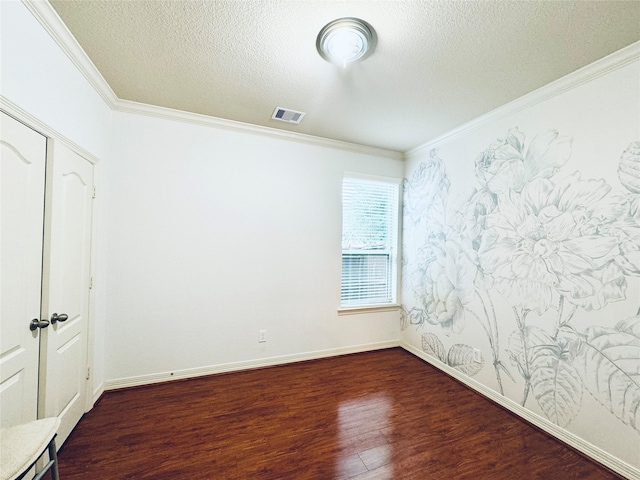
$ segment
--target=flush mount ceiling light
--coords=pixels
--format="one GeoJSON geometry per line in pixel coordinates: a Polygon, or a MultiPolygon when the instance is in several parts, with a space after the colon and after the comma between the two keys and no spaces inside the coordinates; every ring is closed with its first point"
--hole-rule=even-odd
{"type": "Polygon", "coordinates": [[[324,26],[318,35],[316,45],[318,51],[322,58],[330,62],[344,66],[349,63],[362,60],[371,54],[375,48],[377,41],[377,37],[374,29],[366,22],[356,18],[349,17],[337,19],[324,26]]]}

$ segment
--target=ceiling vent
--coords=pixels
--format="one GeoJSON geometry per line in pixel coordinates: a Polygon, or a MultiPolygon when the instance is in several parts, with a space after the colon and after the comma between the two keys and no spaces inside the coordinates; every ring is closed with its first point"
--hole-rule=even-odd
{"type": "Polygon", "coordinates": [[[299,124],[304,116],[305,113],[288,109],[277,107],[272,115],[272,119],[283,121],[289,123],[299,124]]]}

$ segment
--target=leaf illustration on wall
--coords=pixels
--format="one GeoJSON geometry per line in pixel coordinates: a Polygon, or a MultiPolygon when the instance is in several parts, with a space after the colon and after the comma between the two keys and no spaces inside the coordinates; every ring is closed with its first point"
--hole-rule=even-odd
{"type": "Polygon", "coordinates": [[[586,340],[579,345],[577,355],[574,363],[588,391],[602,404],[606,407],[618,418],[625,423],[640,431],[640,317],[635,317],[618,323],[615,328],[597,327],[589,327],[586,332],[586,340]]]}
{"type": "Polygon", "coordinates": [[[636,316],[625,320],[620,321],[614,328],[619,331],[627,333],[636,337],[640,339],[640,310],[636,316]]]}
{"type": "Polygon", "coordinates": [[[461,344],[454,344],[449,350],[448,355],[442,342],[435,334],[429,333],[424,333],[421,338],[422,342],[422,350],[429,355],[454,368],[469,376],[474,376],[484,367],[484,359],[481,355],[480,362],[474,362],[474,350],[472,346],[461,344]]]}
{"type": "Polygon", "coordinates": [[[446,352],[445,348],[441,341],[435,334],[429,333],[424,333],[422,336],[422,348],[424,352],[436,358],[442,362],[447,364],[447,359],[446,352]]]}
{"type": "Polygon", "coordinates": [[[581,406],[583,387],[580,377],[575,367],[571,363],[568,350],[542,330],[531,326],[527,331],[527,338],[530,379],[535,398],[548,419],[562,427],[566,427],[577,414],[581,406]]]}
{"type": "Polygon", "coordinates": [[[524,350],[522,344],[521,336],[519,331],[515,330],[511,334],[509,338],[509,347],[507,351],[509,355],[512,365],[517,366],[520,375],[524,376],[526,371],[525,364],[524,350]]]}
{"type": "Polygon", "coordinates": [[[476,375],[482,368],[484,364],[484,360],[481,356],[481,362],[475,362],[473,358],[474,354],[474,350],[471,346],[463,344],[454,344],[450,349],[447,356],[447,363],[458,370],[467,375],[472,376],[476,375]]]}

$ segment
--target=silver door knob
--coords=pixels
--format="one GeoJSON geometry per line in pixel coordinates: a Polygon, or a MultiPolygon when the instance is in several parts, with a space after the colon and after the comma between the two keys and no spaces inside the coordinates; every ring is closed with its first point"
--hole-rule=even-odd
{"type": "Polygon", "coordinates": [[[54,324],[58,322],[64,322],[68,319],[68,315],[66,314],[62,314],[58,315],[57,313],[53,313],[51,317],[51,324],[54,324]]]}
{"type": "Polygon", "coordinates": [[[48,320],[40,320],[36,318],[31,321],[29,327],[31,331],[34,331],[39,328],[41,329],[46,327],[50,325],[48,320]]]}

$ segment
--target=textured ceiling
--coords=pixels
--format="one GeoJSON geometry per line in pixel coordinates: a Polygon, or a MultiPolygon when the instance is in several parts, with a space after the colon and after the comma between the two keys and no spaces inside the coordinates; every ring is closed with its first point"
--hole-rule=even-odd
{"type": "Polygon", "coordinates": [[[239,0],[132,1],[128,0],[51,0],[53,6],[119,98],[312,135],[404,152],[640,39],[640,1],[465,1],[239,0]],[[379,37],[376,51],[367,60],[344,69],[327,63],[315,52],[315,40],[320,29],[330,21],[343,16],[361,17],[375,28],[379,37]],[[299,126],[270,119],[276,106],[307,112],[299,126]]]}

